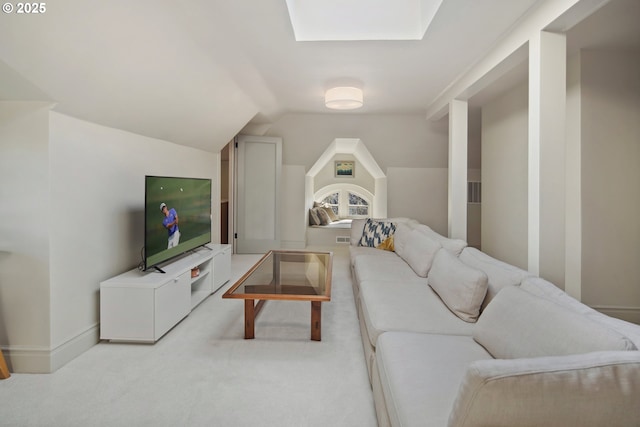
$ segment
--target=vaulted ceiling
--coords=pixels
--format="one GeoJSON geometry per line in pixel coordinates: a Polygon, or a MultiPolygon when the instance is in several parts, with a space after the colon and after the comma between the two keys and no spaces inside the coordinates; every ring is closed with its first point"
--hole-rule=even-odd
{"type": "MultiPolygon", "coordinates": [[[[173,0],[113,0],[105,1],[68,0],[46,3],[46,13],[36,15],[1,14],[0,23],[0,100],[43,100],[55,103],[54,110],[92,122],[211,151],[217,151],[247,124],[270,123],[286,112],[334,113],[324,107],[323,94],[330,85],[354,82],[364,88],[364,107],[349,114],[400,113],[424,113],[432,102],[459,76],[481,58],[528,13],[550,0],[444,0],[421,40],[405,41],[296,41],[285,0],[192,0],[181,2],[173,0]]],[[[637,0],[611,0],[628,8],[638,14],[637,0]]],[[[584,40],[594,36],[592,28],[577,34],[584,40]]],[[[613,27],[608,16],[606,25],[613,27]]]]}

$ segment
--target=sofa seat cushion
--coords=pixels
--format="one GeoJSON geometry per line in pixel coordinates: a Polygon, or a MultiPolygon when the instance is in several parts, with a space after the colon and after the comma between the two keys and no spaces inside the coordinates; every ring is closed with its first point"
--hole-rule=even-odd
{"type": "Polygon", "coordinates": [[[359,298],[369,341],[375,347],[378,337],[385,331],[400,331],[471,336],[474,324],[465,322],[452,313],[433,290],[426,283],[417,281],[393,282],[378,280],[369,280],[360,282],[360,291],[359,298]]]}
{"type": "Polygon", "coordinates": [[[354,265],[357,258],[361,256],[378,257],[384,258],[392,260],[399,258],[394,252],[387,251],[369,247],[359,246],[349,246],[350,260],[352,265],[354,265]]]}
{"type": "Polygon", "coordinates": [[[449,426],[462,427],[477,427],[489,425],[499,427],[526,426],[548,426],[553,427],[576,426],[586,427],[607,426],[640,426],[640,406],[637,401],[640,394],[640,352],[618,352],[596,352],[576,355],[506,360],[480,360],[470,363],[463,380],[449,420],[449,426]]]}
{"type": "MultiPolygon", "coordinates": [[[[380,257],[376,255],[363,255],[356,258],[354,262],[353,269],[355,275],[355,279],[360,282],[366,280],[390,280],[398,282],[419,278],[407,263],[400,258],[396,256],[392,258],[386,257],[380,257]]],[[[428,279],[422,278],[424,282],[428,279]]]]}
{"type": "Polygon", "coordinates": [[[466,247],[462,252],[459,257],[461,261],[470,266],[485,272],[488,278],[488,286],[487,293],[481,307],[481,312],[502,288],[507,286],[518,285],[527,277],[532,276],[529,272],[501,261],[490,256],[473,247],[466,247]]]}
{"type": "Polygon", "coordinates": [[[446,426],[454,402],[468,365],[474,361],[490,359],[490,355],[469,337],[462,336],[397,332],[390,332],[380,335],[376,352],[376,364],[389,418],[392,425],[405,427],[418,426],[446,426]]]}
{"type": "Polygon", "coordinates": [[[473,332],[474,339],[483,346],[496,358],[507,359],[566,355],[600,351],[615,351],[636,350],[635,345],[623,335],[609,328],[602,326],[583,315],[569,310],[549,300],[541,298],[515,286],[509,286],[500,291],[480,317],[473,332]]]}

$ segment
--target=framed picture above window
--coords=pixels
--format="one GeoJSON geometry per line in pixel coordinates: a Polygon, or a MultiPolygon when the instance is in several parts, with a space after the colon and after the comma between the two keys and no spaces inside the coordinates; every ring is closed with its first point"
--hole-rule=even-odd
{"type": "Polygon", "coordinates": [[[351,177],[355,177],[355,161],[349,161],[335,160],[335,177],[338,178],[351,177]]]}

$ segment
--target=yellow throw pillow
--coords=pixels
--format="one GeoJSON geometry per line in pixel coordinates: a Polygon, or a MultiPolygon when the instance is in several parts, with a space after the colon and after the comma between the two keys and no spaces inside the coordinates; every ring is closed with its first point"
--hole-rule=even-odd
{"type": "Polygon", "coordinates": [[[379,244],[376,248],[378,249],[390,251],[394,251],[394,236],[392,235],[379,244]]]}

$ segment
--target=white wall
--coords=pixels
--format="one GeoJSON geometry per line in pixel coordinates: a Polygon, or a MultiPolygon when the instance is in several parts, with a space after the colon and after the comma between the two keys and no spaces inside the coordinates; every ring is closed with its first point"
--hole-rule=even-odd
{"type": "MultiPolygon", "coordinates": [[[[447,121],[428,122],[422,114],[392,115],[363,115],[346,113],[342,114],[287,114],[273,124],[266,135],[283,137],[283,164],[291,166],[300,166],[307,172],[336,138],[360,138],[388,178],[388,216],[405,216],[412,217],[432,226],[439,232],[446,233],[447,229],[446,169],[448,152],[447,121]],[[444,170],[444,181],[442,181],[442,170],[444,170]],[[442,190],[446,196],[442,200],[442,190]]],[[[290,239],[303,242],[306,238],[305,208],[298,212],[286,212],[284,221],[292,227],[288,233],[290,239]]],[[[290,197],[283,193],[283,198],[290,197]]]]}
{"type": "MultiPolygon", "coordinates": [[[[15,293],[16,288],[24,295],[24,269],[20,276],[3,283],[1,288],[11,290],[10,299],[2,298],[2,305],[15,306],[16,310],[2,310],[2,316],[8,316],[6,342],[15,370],[25,372],[44,372],[53,371],[97,342],[99,314],[99,282],[134,267],[139,263],[143,240],[144,208],[144,176],[148,174],[212,178],[214,191],[212,207],[219,203],[218,184],[216,180],[218,155],[90,123],[49,111],[28,122],[28,126],[47,129],[50,136],[34,138],[28,130],[22,129],[23,142],[12,151],[2,144],[3,156],[14,151],[13,160],[21,168],[3,169],[4,178],[12,182],[25,181],[27,187],[33,187],[31,200],[23,200],[13,195],[12,202],[24,210],[26,224],[18,237],[23,239],[34,233],[48,235],[48,240],[40,238],[30,246],[42,252],[51,269],[39,285],[41,290],[29,300],[15,293]],[[29,337],[24,328],[41,330],[36,346],[22,351],[21,344],[29,337]],[[27,148],[36,144],[40,152],[27,148]]],[[[214,217],[212,228],[214,242],[219,239],[219,218],[214,217]]],[[[39,277],[37,267],[31,277],[39,277]]]]}
{"type": "Polygon", "coordinates": [[[343,183],[357,185],[365,189],[375,195],[375,180],[369,172],[356,158],[353,154],[336,154],[318,173],[314,178],[314,192],[318,191],[325,186],[334,184],[343,183]],[[335,160],[351,160],[355,162],[354,177],[335,177],[335,160]]]}
{"type": "Polygon", "coordinates": [[[308,170],[335,138],[360,138],[383,171],[388,167],[426,168],[433,167],[447,167],[448,145],[447,119],[436,122],[428,122],[422,114],[390,115],[364,115],[346,113],[342,114],[286,114],[272,125],[266,134],[270,136],[279,136],[283,138],[283,163],[303,165],[308,170]]]}
{"type": "Polygon", "coordinates": [[[527,196],[528,109],[528,89],[526,84],[515,88],[484,106],[482,112],[482,215],[481,220],[482,250],[499,259],[527,270],[528,259],[527,246],[528,231],[527,196]]]}
{"type": "Polygon", "coordinates": [[[406,217],[413,218],[424,224],[428,225],[437,232],[446,236],[448,232],[448,168],[411,168],[389,167],[387,172],[388,182],[388,217],[406,217]]]}
{"type": "Polygon", "coordinates": [[[640,69],[640,52],[581,51],[581,93],[582,97],[581,114],[582,160],[582,297],[584,302],[603,310],[640,322],[640,232],[638,187],[640,183],[640,69]]]}
{"type": "Polygon", "coordinates": [[[283,248],[298,249],[303,249],[305,246],[305,235],[300,235],[299,230],[306,228],[305,218],[304,214],[308,208],[305,205],[305,171],[304,167],[295,165],[283,165],[282,172],[282,187],[280,215],[281,244],[283,248]],[[302,211],[303,215],[299,215],[302,211]]]}
{"type": "MultiPolygon", "coordinates": [[[[49,283],[50,225],[54,224],[48,189],[49,169],[48,125],[50,104],[38,102],[0,102],[0,210],[2,219],[0,223],[0,347],[27,355],[23,363],[47,363],[47,353],[50,346],[49,318],[50,314],[50,294],[49,283]]],[[[18,370],[23,366],[10,357],[7,361],[12,372],[18,370]]]]}

